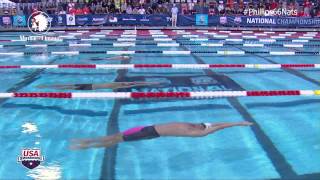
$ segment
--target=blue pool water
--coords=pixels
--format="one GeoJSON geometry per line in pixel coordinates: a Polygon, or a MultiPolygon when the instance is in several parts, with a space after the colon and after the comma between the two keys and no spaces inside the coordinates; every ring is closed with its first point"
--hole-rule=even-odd
{"type": "MultiPolygon", "coordinates": [[[[252,97],[191,100],[128,100],[124,101],[88,99],[0,99],[0,147],[2,148],[0,170],[0,179],[32,179],[49,177],[51,179],[216,179],[283,179],[289,178],[320,179],[320,97],[311,96],[279,97],[252,97]],[[244,120],[255,122],[253,127],[233,127],[202,138],[168,137],[120,144],[110,149],[92,149],[80,151],[73,151],[68,148],[71,139],[104,136],[136,126],[172,122],[234,122],[244,120]],[[40,148],[45,160],[38,169],[30,170],[23,167],[17,160],[23,148],[40,148]]],[[[26,69],[17,69],[9,70],[1,69],[0,92],[38,92],[42,91],[51,92],[58,91],[53,89],[37,89],[37,85],[50,84],[101,83],[119,81],[165,81],[170,83],[165,86],[124,89],[119,91],[143,92],[168,91],[257,90],[319,90],[320,80],[320,73],[318,69],[291,70],[275,69],[266,70],[256,69],[221,69],[215,70],[191,69],[146,69],[114,70],[48,69],[44,70],[26,69]],[[198,83],[204,80],[210,79],[208,83],[198,83]]],[[[199,63],[216,64],[280,64],[319,63],[320,56],[315,55],[275,56],[263,54],[256,54],[237,56],[225,56],[212,54],[166,55],[154,53],[142,54],[134,54],[129,63],[136,64],[195,64],[199,63]]],[[[44,48],[23,47],[28,42],[1,42],[2,45],[13,45],[0,48],[0,52],[43,52],[60,51],[153,50],[197,50],[202,51],[211,50],[292,51],[296,50],[309,51],[319,51],[318,47],[292,48],[269,47],[257,48],[248,48],[236,43],[230,43],[222,47],[204,47],[193,45],[188,45],[177,47],[158,47],[154,45],[140,45],[128,48],[105,45],[86,47],[76,47],[61,46],[62,42],[49,43],[57,45],[44,48]]],[[[44,55],[12,56],[0,56],[0,65],[65,64],[120,64],[120,61],[91,61],[90,58],[107,57],[112,55],[100,54],[83,54],[72,56],[44,55]]],[[[1,33],[0,39],[17,39],[20,33],[1,33]]],[[[76,90],[58,90],[62,92],[81,92],[76,90]]],[[[110,92],[113,90],[107,89],[94,92],[110,92]]],[[[150,40],[139,40],[139,42],[150,42],[150,40]]],[[[185,40],[177,40],[179,44],[185,40]]],[[[312,43],[319,45],[320,41],[312,43]]]]}

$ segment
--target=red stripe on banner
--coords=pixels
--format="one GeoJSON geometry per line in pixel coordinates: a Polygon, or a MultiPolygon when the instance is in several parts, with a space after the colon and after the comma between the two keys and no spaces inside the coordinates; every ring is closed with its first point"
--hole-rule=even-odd
{"type": "Polygon", "coordinates": [[[172,68],[172,64],[135,64],[134,67],[137,68],[172,68]]]}
{"type": "Polygon", "coordinates": [[[298,90],[289,90],[291,91],[287,90],[289,91],[247,91],[247,96],[289,96],[300,95],[300,91],[298,90]]]}
{"type": "Polygon", "coordinates": [[[72,93],[14,93],[14,97],[18,97],[25,98],[32,97],[49,98],[72,98],[72,93]]]}
{"type": "Polygon", "coordinates": [[[96,68],[96,65],[94,64],[62,64],[58,65],[58,68],[96,68]]]}
{"type": "Polygon", "coordinates": [[[315,65],[313,64],[282,64],[281,67],[284,68],[288,68],[303,67],[315,67],[315,65]]]}
{"type": "Polygon", "coordinates": [[[191,97],[191,96],[190,92],[155,92],[157,93],[149,92],[146,93],[142,92],[132,92],[131,95],[132,98],[137,98],[135,99],[144,98],[180,98],[191,97]]]}
{"type": "Polygon", "coordinates": [[[212,68],[230,68],[237,67],[235,68],[244,67],[246,66],[243,64],[210,64],[209,67],[212,68]]]}
{"type": "Polygon", "coordinates": [[[1,69],[5,69],[14,68],[21,68],[21,66],[19,65],[10,65],[12,66],[8,65],[10,66],[0,66],[1,69]]]}

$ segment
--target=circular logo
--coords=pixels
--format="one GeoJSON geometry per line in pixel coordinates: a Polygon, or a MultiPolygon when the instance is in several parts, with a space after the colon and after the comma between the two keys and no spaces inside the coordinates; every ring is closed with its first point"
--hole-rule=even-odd
{"type": "Polygon", "coordinates": [[[243,21],[242,20],[241,17],[237,17],[239,16],[235,17],[234,22],[234,23],[239,24],[243,21]]]}
{"type": "Polygon", "coordinates": [[[220,17],[220,24],[226,24],[227,22],[227,17],[220,17]]]}
{"type": "Polygon", "coordinates": [[[49,19],[51,18],[45,13],[40,11],[36,11],[29,16],[28,21],[28,27],[31,32],[38,35],[42,35],[46,34],[49,30],[51,26],[51,22],[49,19]]]}

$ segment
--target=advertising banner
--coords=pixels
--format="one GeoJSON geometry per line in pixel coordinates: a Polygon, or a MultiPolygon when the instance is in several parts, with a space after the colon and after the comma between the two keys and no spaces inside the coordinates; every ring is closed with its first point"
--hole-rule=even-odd
{"type": "Polygon", "coordinates": [[[207,26],[208,24],[208,14],[196,14],[195,19],[196,17],[196,25],[199,26],[207,26]]]}
{"type": "Polygon", "coordinates": [[[18,16],[13,16],[13,26],[20,27],[22,27],[27,26],[26,19],[26,17],[25,16],[21,16],[17,15],[18,16]]]}
{"type": "Polygon", "coordinates": [[[76,15],[67,14],[66,17],[66,25],[70,26],[74,25],[72,26],[76,25],[75,16],[76,15]]]}

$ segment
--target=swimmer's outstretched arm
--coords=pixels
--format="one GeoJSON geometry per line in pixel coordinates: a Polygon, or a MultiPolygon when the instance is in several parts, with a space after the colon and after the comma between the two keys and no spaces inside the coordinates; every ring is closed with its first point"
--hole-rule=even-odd
{"type": "Polygon", "coordinates": [[[236,126],[248,126],[252,125],[252,123],[245,121],[241,121],[243,122],[223,123],[206,123],[208,127],[202,127],[204,126],[200,124],[186,123],[175,123],[163,124],[155,125],[155,128],[160,135],[163,136],[172,136],[193,137],[198,137],[205,136],[209,134],[213,133],[219,130],[236,126]]]}
{"type": "Polygon", "coordinates": [[[203,132],[198,133],[201,135],[207,135],[223,129],[232,127],[237,126],[249,126],[253,125],[253,123],[246,121],[242,121],[242,122],[226,123],[213,123],[207,128],[203,130],[203,132]]]}

